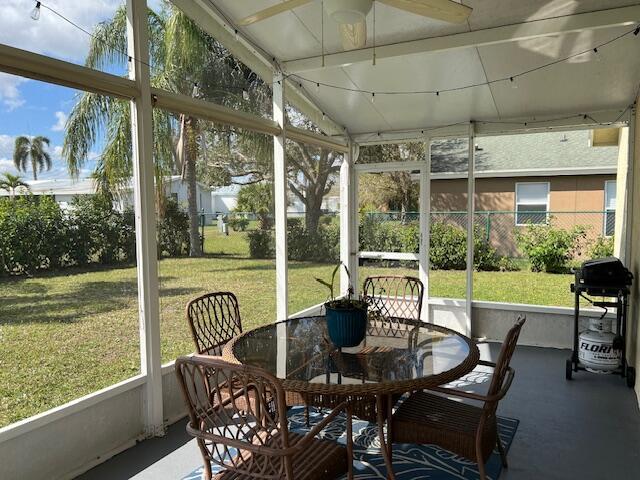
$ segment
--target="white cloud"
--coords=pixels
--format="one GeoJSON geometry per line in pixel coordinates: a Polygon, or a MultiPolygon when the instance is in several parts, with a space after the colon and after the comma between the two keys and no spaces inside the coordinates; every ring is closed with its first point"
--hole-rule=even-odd
{"type": "Polygon", "coordinates": [[[65,127],[67,119],[67,115],[64,112],[60,111],[56,111],[54,115],[55,115],[56,119],[56,122],[51,128],[52,131],[57,132],[63,131],[65,127]]]}
{"type": "MultiPolygon", "coordinates": [[[[4,0],[0,20],[0,42],[12,46],[26,50],[49,55],[82,64],[88,50],[90,37],[65,21],[43,6],[39,20],[35,21],[30,18],[30,14],[36,4],[33,0],[4,0]]],[[[77,2],[71,2],[67,0],[48,0],[45,4],[90,32],[96,24],[111,17],[123,0],[96,0],[77,2]]]]}
{"type": "Polygon", "coordinates": [[[20,92],[18,86],[27,81],[27,79],[0,72],[0,102],[5,106],[7,110],[11,111],[23,105],[25,101],[20,92]]]}

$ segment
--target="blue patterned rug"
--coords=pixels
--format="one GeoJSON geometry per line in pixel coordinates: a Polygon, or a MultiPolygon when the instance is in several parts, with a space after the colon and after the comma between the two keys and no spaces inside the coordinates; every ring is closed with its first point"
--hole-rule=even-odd
{"type": "MultiPolygon", "coordinates": [[[[477,480],[479,476],[476,464],[433,445],[393,444],[393,465],[397,480],[415,480],[419,479],[440,480],[477,480]]],[[[386,479],[386,471],[383,458],[380,453],[377,425],[354,418],[353,426],[354,442],[354,479],[360,480],[386,479]]],[[[515,419],[498,417],[499,435],[508,452],[520,421],[515,419]]],[[[333,440],[345,444],[346,418],[339,415],[321,434],[322,438],[333,440]]],[[[309,429],[305,426],[303,407],[294,407],[289,412],[290,430],[304,434],[309,429]]],[[[498,452],[494,451],[486,466],[487,479],[496,480],[500,475],[502,466],[498,452]]],[[[182,479],[184,480],[201,480],[203,471],[203,466],[182,479]]],[[[311,427],[321,419],[322,415],[316,409],[312,409],[310,419],[311,427]]]]}

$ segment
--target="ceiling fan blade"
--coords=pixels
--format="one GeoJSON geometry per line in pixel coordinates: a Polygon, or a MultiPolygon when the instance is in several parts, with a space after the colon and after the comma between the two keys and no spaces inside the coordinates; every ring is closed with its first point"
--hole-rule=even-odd
{"type": "Polygon", "coordinates": [[[467,20],[473,10],[472,8],[450,0],[377,0],[382,3],[411,13],[452,23],[461,23],[467,20]]]}
{"type": "Polygon", "coordinates": [[[362,21],[354,24],[339,24],[339,31],[341,36],[343,49],[346,50],[350,50],[362,48],[366,45],[367,31],[366,26],[366,22],[362,21]]]}
{"type": "Polygon", "coordinates": [[[237,22],[239,26],[246,26],[266,19],[279,14],[312,2],[314,0],[287,0],[257,12],[237,22]]]}

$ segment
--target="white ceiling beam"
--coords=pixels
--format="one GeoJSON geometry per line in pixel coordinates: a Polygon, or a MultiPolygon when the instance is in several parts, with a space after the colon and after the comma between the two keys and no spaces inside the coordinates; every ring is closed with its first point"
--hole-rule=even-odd
{"type": "MultiPolygon", "coordinates": [[[[640,21],[640,5],[630,6],[544,19],[462,33],[376,46],[375,53],[377,60],[394,57],[416,54],[448,51],[456,49],[485,46],[582,31],[622,26],[632,25],[640,21]]],[[[370,62],[373,57],[373,47],[324,55],[324,63],[322,55],[283,62],[283,66],[288,74],[335,67],[340,67],[361,62],[370,62]]]]}
{"type": "MultiPolygon", "coordinates": [[[[625,126],[629,119],[629,109],[620,108],[610,110],[585,112],[584,114],[571,116],[560,113],[552,116],[539,116],[535,118],[486,119],[475,121],[476,131],[476,137],[552,131],[574,130],[625,126]]],[[[423,141],[428,138],[451,137],[465,137],[468,132],[468,122],[461,122],[456,125],[441,127],[427,127],[413,130],[361,133],[352,136],[352,140],[360,145],[373,145],[414,141],[423,141]]]]}
{"type": "MultiPolygon", "coordinates": [[[[189,17],[202,29],[225,46],[233,56],[243,63],[259,76],[265,82],[271,84],[274,75],[279,69],[275,58],[270,58],[268,52],[263,51],[254,45],[241,33],[236,34],[237,28],[221,15],[211,2],[204,0],[171,0],[172,3],[189,17]]],[[[332,120],[315,104],[298,83],[287,80],[286,99],[324,132],[328,135],[344,135],[344,128],[332,120]]]]}

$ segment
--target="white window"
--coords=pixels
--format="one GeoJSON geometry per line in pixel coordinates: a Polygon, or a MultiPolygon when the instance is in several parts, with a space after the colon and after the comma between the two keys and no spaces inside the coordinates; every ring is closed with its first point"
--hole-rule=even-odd
{"type": "Polygon", "coordinates": [[[548,224],[549,199],[549,194],[550,186],[548,182],[532,182],[530,183],[516,183],[516,225],[520,226],[531,224],[548,224]]]}
{"type": "Polygon", "coordinates": [[[616,194],[616,180],[605,181],[605,186],[604,190],[605,196],[604,228],[604,236],[613,236],[615,229],[616,194]]]}

